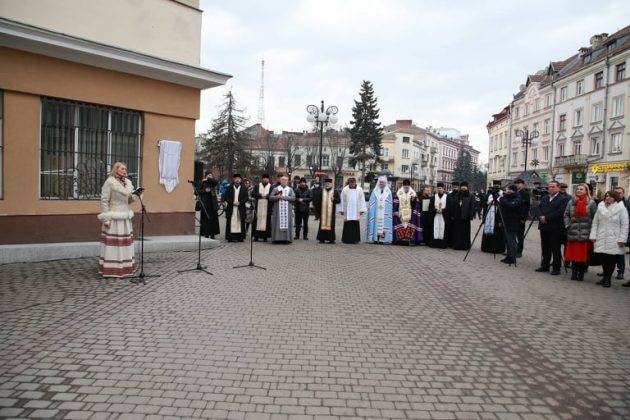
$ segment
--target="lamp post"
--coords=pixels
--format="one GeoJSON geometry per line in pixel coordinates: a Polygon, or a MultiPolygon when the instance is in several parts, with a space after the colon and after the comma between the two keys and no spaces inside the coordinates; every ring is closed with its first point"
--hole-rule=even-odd
{"type": "Polygon", "coordinates": [[[325,110],[324,106],[324,102],[322,99],[320,108],[315,105],[309,105],[307,108],[307,120],[308,122],[317,124],[320,131],[319,158],[318,171],[322,171],[323,134],[324,125],[330,124],[336,124],[338,120],[337,114],[339,109],[334,105],[328,106],[325,110]]]}
{"type": "Polygon", "coordinates": [[[523,147],[525,147],[525,167],[524,171],[527,172],[528,149],[530,145],[534,145],[535,144],[534,140],[539,137],[539,132],[536,130],[534,130],[530,133],[527,129],[523,130],[517,129],[515,135],[516,133],[517,138],[520,137],[523,147]]]}

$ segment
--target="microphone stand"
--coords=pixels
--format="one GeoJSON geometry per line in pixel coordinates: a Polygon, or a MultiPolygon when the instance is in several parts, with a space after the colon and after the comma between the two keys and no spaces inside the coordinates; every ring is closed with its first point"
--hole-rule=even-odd
{"type": "Polygon", "coordinates": [[[141,249],[140,254],[140,273],[136,276],[129,277],[131,283],[136,284],[142,283],[144,286],[146,283],[146,278],[151,278],[160,277],[160,275],[146,275],[144,272],[144,222],[145,216],[150,224],[151,222],[142,199],[141,194],[136,194],[141,204],[141,216],[140,229],[141,233],[140,240],[140,245],[141,249]]]}
{"type": "MultiPolygon", "coordinates": [[[[252,223],[250,223],[250,260],[248,264],[244,265],[234,266],[233,269],[248,268],[248,267],[266,270],[266,268],[262,266],[256,265],[253,260],[253,242],[254,224],[252,219],[252,223]]],[[[250,200],[250,205],[252,206],[254,219],[257,214],[257,209],[256,202],[253,202],[253,200],[250,200]]]]}
{"type": "MultiPolygon", "coordinates": [[[[182,270],[178,270],[178,273],[190,272],[199,271],[203,272],[209,275],[214,275],[205,268],[207,267],[201,265],[201,220],[194,218],[199,221],[198,246],[198,259],[197,264],[195,268],[182,270]]],[[[192,186],[195,196],[196,203],[199,203],[201,207],[201,210],[206,216],[209,220],[209,215],[205,206],[201,199],[199,191],[196,184],[192,181],[188,181],[192,186]]]]}

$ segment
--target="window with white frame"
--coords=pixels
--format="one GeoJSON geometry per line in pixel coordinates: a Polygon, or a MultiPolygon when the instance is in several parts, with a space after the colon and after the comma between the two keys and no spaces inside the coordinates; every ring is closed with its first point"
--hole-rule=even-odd
{"type": "Polygon", "coordinates": [[[559,145],[558,143],[558,156],[565,156],[565,145],[564,143],[560,143],[559,145]]]}
{"type": "Polygon", "coordinates": [[[615,97],[612,99],[613,103],[613,110],[612,117],[618,117],[623,115],[623,95],[615,97]]]}
{"type": "Polygon", "coordinates": [[[549,119],[545,119],[544,122],[544,131],[543,129],[544,134],[549,134],[550,132],[551,120],[549,119]]]}
{"type": "Polygon", "coordinates": [[[616,65],[616,76],[615,80],[618,82],[619,82],[625,79],[625,62],[623,62],[621,63],[616,65]]]}
{"type": "Polygon", "coordinates": [[[592,136],[590,139],[590,154],[593,155],[599,155],[600,153],[600,138],[597,136],[592,136]]]}
{"type": "Polygon", "coordinates": [[[402,138],[403,143],[410,143],[410,137],[406,137],[406,136],[402,138]]]}
{"type": "Polygon", "coordinates": [[[559,117],[559,124],[558,129],[559,131],[563,131],[566,130],[566,114],[561,114],[559,117]]]}
{"type": "Polygon", "coordinates": [[[579,127],[582,126],[582,109],[576,109],[574,112],[574,125],[575,127],[579,127]]]}
{"type": "Polygon", "coordinates": [[[128,174],[139,184],[140,175],[142,129],[142,113],[135,111],[43,97],[41,105],[40,194],[43,199],[97,199],[100,195],[101,187],[114,163],[118,161],[126,162],[128,174]]]}
{"type": "Polygon", "coordinates": [[[322,155],[322,166],[325,167],[329,167],[330,165],[330,156],[328,155],[322,155]]]}
{"type": "Polygon", "coordinates": [[[545,98],[545,107],[550,107],[552,104],[552,94],[547,94],[545,98]]]}
{"type": "Polygon", "coordinates": [[[295,156],[294,154],[294,166],[297,167],[301,166],[302,162],[301,156],[300,154],[296,154],[295,156]]]}
{"type": "Polygon", "coordinates": [[[402,158],[406,158],[405,159],[409,158],[409,150],[407,149],[402,149],[402,158]]]}
{"type": "Polygon", "coordinates": [[[602,103],[598,103],[593,105],[592,104],[591,118],[591,122],[598,122],[602,120],[603,116],[603,105],[602,103]]]}
{"type": "Polygon", "coordinates": [[[581,141],[574,141],[573,144],[573,153],[574,155],[578,155],[581,154],[581,141]]]}
{"type": "Polygon", "coordinates": [[[568,97],[568,86],[565,86],[560,89],[560,101],[565,101],[568,97]]]}
{"type": "Polygon", "coordinates": [[[600,71],[594,75],[594,88],[597,89],[602,88],[603,86],[603,71],[600,71]]]}
{"type": "Polygon", "coordinates": [[[519,118],[520,110],[520,108],[519,107],[515,107],[514,110],[515,118],[519,118]]]}
{"type": "Polygon", "coordinates": [[[612,134],[611,135],[611,153],[620,153],[622,150],[622,140],[621,142],[622,137],[622,133],[614,133],[612,134]]]}
{"type": "Polygon", "coordinates": [[[539,123],[538,122],[534,122],[536,123],[533,123],[533,130],[536,130],[537,131],[539,127],[539,123]]]}
{"type": "Polygon", "coordinates": [[[542,155],[543,155],[542,158],[544,161],[548,161],[549,157],[549,146],[543,146],[542,155]]]}
{"type": "Polygon", "coordinates": [[[530,115],[529,114],[529,105],[527,102],[524,106],[524,116],[530,115]]]}
{"type": "Polygon", "coordinates": [[[401,172],[404,173],[408,173],[409,171],[409,166],[407,165],[402,165],[401,168],[401,172]]]}
{"type": "Polygon", "coordinates": [[[584,79],[583,79],[576,81],[576,95],[580,95],[584,93],[584,79]]]}
{"type": "Polygon", "coordinates": [[[278,159],[278,166],[281,167],[285,167],[286,159],[284,156],[279,156],[278,159]]]}
{"type": "Polygon", "coordinates": [[[383,148],[381,149],[382,151],[382,156],[387,158],[388,156],[389,158],[389,149],[387,148],[383,148]]]}
{"type": "Polygon", "coordinates": [[[532,151],[532,159],[538,159],[538,148],[533,148],[532,151]]]}

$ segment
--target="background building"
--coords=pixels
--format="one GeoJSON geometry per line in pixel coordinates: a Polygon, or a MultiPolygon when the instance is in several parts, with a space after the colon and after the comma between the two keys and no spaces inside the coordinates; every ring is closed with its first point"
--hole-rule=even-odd
{"type": "Polygon", "coordinates": [[[514,97],[506,115],[496,114],[488,125],[489,135],[489,179],[495,180],[502,175],[500,163],[497,169],[493,159],[501,159],[502,149],[497,150],[496,136],[507,124],[508,128],[508,179],[521,175],[525,165],[525,149],[516,130],[538,130],[540,138],[527,150],[528,170],[536,170],[544,182],[552,179],[569,184],[571,192],[578,183],[587,182],[600,193],[621,184],[626,190],[630,187],[630,122],[627,110],[630,90],[626,69],[630,55],[630,25],[610,35],[598,34],[591,37],[588,47],[579,48],[578,53],[564,60],[551,62],[545,70],[529,76],[514,97]]]}
{"type": "Polygon", "coordinates": [[[506,106],[500,113],[493,115],[493,120],[488,123],[487,126],[489,137],[489,146],[487,180],[488,185],[492,185],[496,183],[502,184],[508,177],[508,152],[509,154],[508,142],[510,131],[510,107],[506,106]]]}
{"type": "Polygon", "coordinates": [[[149,234],[186,234],[195,231],[190,187],[184,182],[193,177],[194,141],[195,120],[199,117],[200,90],[224,84],[230,76],[199,67],[201,24],[201,11],[196,0],[138,2],[131,0],[85,2],[81,0],[4,0],[0,12],[0,85],[2,100],[2,127],[0,187],[0,243],[21,243],[94,240],[99,239],[100,225],[97,220],[101,186],[115,161],[125,161],[136,185],[141,184],[146,188],[145,198],[153,222],[146,227],[149,234]],[[179,140],[183,146],[179,175],[180,183],[170,194],[159,183],[157,142],[161,140],[179,140]]]}

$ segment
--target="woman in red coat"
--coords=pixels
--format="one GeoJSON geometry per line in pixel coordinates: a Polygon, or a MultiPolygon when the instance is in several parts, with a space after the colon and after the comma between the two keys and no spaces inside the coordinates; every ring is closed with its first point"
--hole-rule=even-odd
{"type": "Polygon", "coordinates": [[[567,242],[564,255],[565,261],[572,263],[572,280],[582,281],[588,264],[588,256],[592,245],[589,239],[591,224],[597,210],[597,205],[590,195],[588,186],[585,184],[580,184],[576,187],[574,195],[569,201],[566,207],[564,215],[564,222],[567,233],[567,242]]]}

